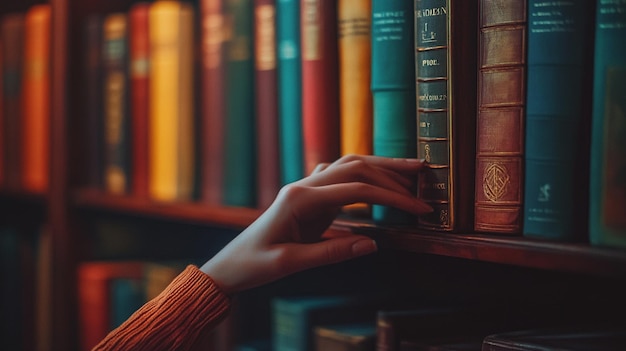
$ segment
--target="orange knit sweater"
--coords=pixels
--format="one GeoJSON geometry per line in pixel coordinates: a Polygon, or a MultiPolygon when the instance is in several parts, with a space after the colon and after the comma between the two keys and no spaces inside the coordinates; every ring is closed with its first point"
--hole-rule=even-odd
{"type": "Polygon", "coordinates": [[[148,351],[163,350],[194,350],[201,340],[205,339],[217,325],[228,313],[230,306],[230,299],[217,286],[211,278],[194,266],[190,265],[158,296],[144,305],[138,310],[125,322],[112,332],[95,347],[92,351],[109,350],[144,350],[148,351]]]}

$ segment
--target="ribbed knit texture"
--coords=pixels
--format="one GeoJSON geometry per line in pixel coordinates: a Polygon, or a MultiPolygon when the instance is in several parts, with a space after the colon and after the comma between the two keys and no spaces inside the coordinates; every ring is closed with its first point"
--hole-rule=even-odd
{"type": "Polygon", "coordinates": [[[195,266],[189,265],[160,295],[148,302],[138,310],[126,321],[111,333],[95,347],[92,351],[107,350],[147,350],[151,351],[160,350],[194,350],[196,343],[204,339],[227,314],[230,307],[230,299],[217,286],[209,276],[202,272],[195,266]]]}

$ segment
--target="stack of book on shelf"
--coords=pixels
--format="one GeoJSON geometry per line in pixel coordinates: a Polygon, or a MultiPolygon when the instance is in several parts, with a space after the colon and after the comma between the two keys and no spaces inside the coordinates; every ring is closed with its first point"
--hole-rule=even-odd
{"type": "MultiPolygon", "coordinates": [[[[416,194],[436,210],[418,218],[376,205],[371,214],[375,222],[408,225],[422,231],[499,234],[565,241],[589,241],[593,244],[624,247],[624,214],[622,141],[624,48],[624,4],[578,1],[546,3],[538,0],[475,1],[444,0],[386,1],[313,0],[301,1],[241,1],[203,0],[197,8],[185,2],[167,0],[132,5],[128,12],[90,18],[86,24],[84,81],[88,105],[91,186],[102,186],[112,192],[168,201],[200,201],[216,205],[266,208],[282,185],[299,179],[321,162],[330,162],[344,154],[371,154],[390,157],[419,157],[428,161],[427,169],[415,179],[416,194]],[[195,22],[202,30],[194,37],[195,22]]],[[[5,110],[10,111],[10,86],[5,83],[5,110]]],[[[5,68],[12,57],[5,54],[5,68]]]]}
{"type": "Polygon", "coordinates": [[[50,144],[50,44],[51,8],[49,4],[30,6],[26,12],[4,14],[0,19],[0,73],[2,84],[0,102],[0,186],[8,191],[19,192],[45,193],[48,189],[50,160],[49,148],[50,144]]]}

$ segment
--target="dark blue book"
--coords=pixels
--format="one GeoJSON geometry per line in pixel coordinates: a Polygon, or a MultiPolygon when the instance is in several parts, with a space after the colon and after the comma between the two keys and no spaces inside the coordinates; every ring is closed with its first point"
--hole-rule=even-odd
{"type": "Polygon", "coordinates": [[[595,245],[618,247],[626,248],[626,44],[626,3],[598,1],[596,12],[595,50],[594,67],[591,158],[589,222],[590,242],[595,245]]]}
{"type": "Polygon", "coordinates": [[[591,84],[589,67],[592,59],[592,6],[585,0],[546,3],[538,0],[530,0],[528,5],[528,52],[525,157],[525,191],[523,232],[525,236],[559,240],[580,240],[585,238],[584,232],[576,229],[582,227],[580,221],[586,216],[576,211],[584,197],[586,185],[585,168],[579,165],[587,163],[589,138],[584,135],[588,133],[590,104],[589,96],[591,84]]]}
{"type": "Polygon", "coordinates": [[[125,278],[115,278],[110,282],[111,312],[110,324],[111,329],[117,328],[120,325],[125,321],[137,310],[145,303],[145,294],[143,281],[141,279],[125,278]]]}

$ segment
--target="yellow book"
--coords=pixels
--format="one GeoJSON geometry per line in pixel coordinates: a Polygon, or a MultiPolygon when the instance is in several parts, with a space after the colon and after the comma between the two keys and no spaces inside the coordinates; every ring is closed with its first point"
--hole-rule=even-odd
{"type": "Polygon", "coordinates": [[[189,200],[192,194],[194,169],[193,104],[193,56],[192,52],[193,34],[193,11],[190,6],[177,1],[165,1],[155,1],[150,8],[149,20],[151,51],[150,86],[150,121],[149,162],[150,166],[149,179],[149,190],[152,198],[165,201],[180,200],[189,200]]]}
{"type": "Polygon", "coordinates": [[[341,138],[341,155],[352,154],[372,154],[372,98],[370,89],[371,67],[371,37],[370,33],[371,17],[371,0],[338,0],[339,39],[339,75],[341,138]]]}
{"type": "Polygon", "coordinates": [[[50,42],[51,11],[50,4],[34,5],[25,13],[24,32],[24,57],[22,87],[22,183],[25,190],[36,192],[47,192],[49,181],[50,153],[50,42]]]}

